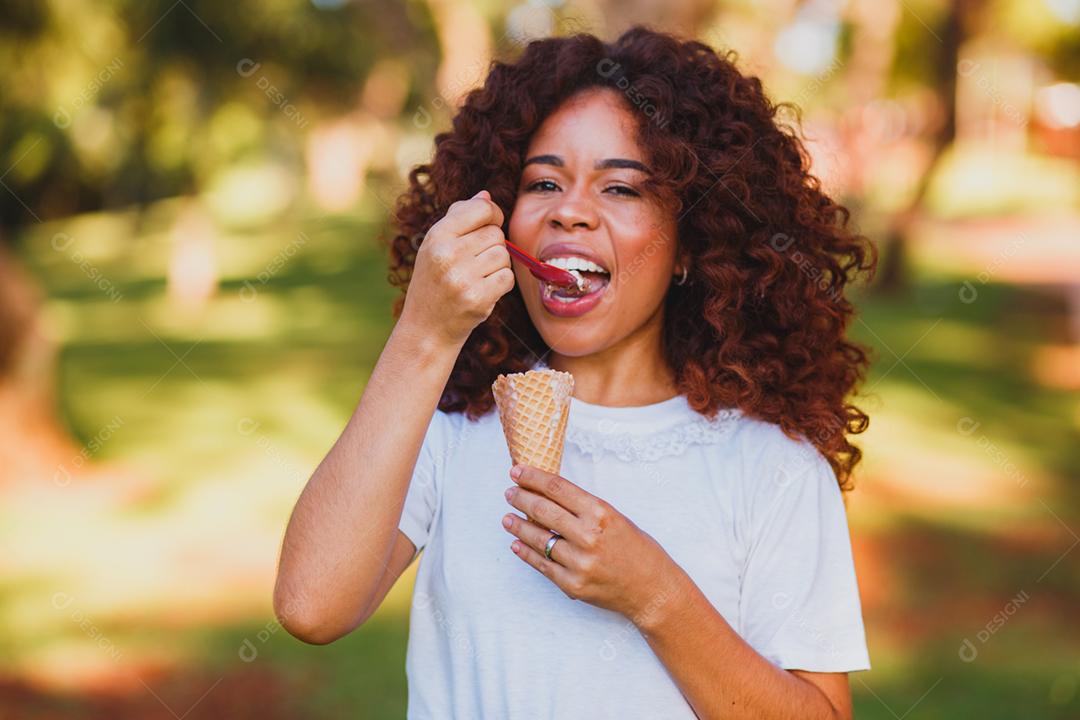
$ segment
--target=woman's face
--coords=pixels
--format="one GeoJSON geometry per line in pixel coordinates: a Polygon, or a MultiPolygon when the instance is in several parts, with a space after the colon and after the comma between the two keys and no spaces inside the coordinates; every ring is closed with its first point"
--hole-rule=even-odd
{"type": "Polygon", "coordinates": [[[578,269],[587,283],[581,298],[536,280],[521,263],[514,262],[516,279],[532,322],[553,352],[576,358],[600,352],[649,327],[660,328],[664,298],[674,273],[676,253],[676,219],[673,212],[645,194],[640,185],[648,173],[645,156],[634,139],[637,119],[615,90],[591,89],[572,97],[545,119],[531,140],[509,226],[510,240],[541,260],[571,270],[578,269]]]}

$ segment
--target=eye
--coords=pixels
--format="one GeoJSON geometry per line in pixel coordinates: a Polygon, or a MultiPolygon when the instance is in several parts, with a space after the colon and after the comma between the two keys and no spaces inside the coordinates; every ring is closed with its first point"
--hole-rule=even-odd
{"type": "Polygon", "coordinates": [[[529,191],[550,192],[558,189],[558,187],[552,180],[542,179],[529,184],[525,189],[529,191]]]}
{"type": "Polygon", "coordinates": [[[605,189],[605,192],[614,191],[613,194],[622,195],[629,197],[637,197],[641,194],[629,186],[621,185],[612,185],[605,189]]]}

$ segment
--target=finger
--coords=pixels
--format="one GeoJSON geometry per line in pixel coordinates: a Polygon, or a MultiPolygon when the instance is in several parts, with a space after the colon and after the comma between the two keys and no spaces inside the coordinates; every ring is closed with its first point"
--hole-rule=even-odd
{"type": "Polygon", "coordinates": [[[510,488],[508,501],[512,506],[520,510],[530,517],[534,523],[543,528],[549,528],[581,545],[581,534],[577,518],[562,507],[550,499],[520,487],[510,488]]]}
{"type": "Polygon", "coordinates": [[[497,219],[492,223],[501,227],[505,219],[503,212],[500,206],[492,200],[489,190],[480,190],[476,195],[472,196],[479,200],[483,200],[490,203],[497,219]]]}
{"type": "Polygon", "coordinates": [[[580,517],[600,499],[564,478],[537,468],[525,465],[516,465],[511,471],[511,478],[520,486],[542,495],[552,500],[575,515],[580,517]],[[520,473],[515,477],[515,471],[520,469],[520,473]]]}
{"type": "MultiPolygon", "coordinates": [[[[513,513],[509,513],[504,518],[503,527],[510,533],[516,536],[542,555],[549,540],[552,536],[551,532],[513,513]],[[506,527],[506,520],[510,521],[510,526],[506,527]]],[[[565,567],[578,567],[579,554],[567,538],[563,537],[553,546],[550,559],[565,567]]]]}
{"type": "Polygon", "coordinates": [[[501,227],[491,224],[487,224],[462,235],[458,238],[458,242],[464,252],[475,256],[494,246],[500,246],[505,247],[505,236],[501,227]]]}
{"type": "Polygon", "coordinates": [[[445,215],[439,222],[441,228],[451,234],[461,236],[486,225],[502,226],[504,219],[501,208],[490,199],[475,196],[469,199],[458,201],[452,204],[445,215]]]}
{"type": "Polygon", "coordinates": [[[490,194],[486,189],[477,194],[477,199],[482,199],[489,203],[490,203],[494,218],[491,223],[501,227],[506,219],[500,206],[492,200],[490,194]]]}
{"type": "Polygon", "coordinates": [[[511,549],[521,559],[545,576],[554,583],[566,594],[573,599],[577,599],[570,593],[569,588],[573,587],[573,575],[566,567],[544,557],[542,553],[535,550],[528,545],[519,540],[515,540],[511,545],[511,549]]]}
{"type": "Polygon", "coordinates": [[[511,268],[501,268],[479,281],[485,293],[500,298],[511,290],[512,290],[516,282],[514,273],[511,268]]]}
{"type": "Polygon", "coordinates": [[[475,262],[484,277],[488,276],[502,268],[511,268],[510,258],[509,254],[504,245],[499,245],[490,247],[475,257],[475,262]]]}

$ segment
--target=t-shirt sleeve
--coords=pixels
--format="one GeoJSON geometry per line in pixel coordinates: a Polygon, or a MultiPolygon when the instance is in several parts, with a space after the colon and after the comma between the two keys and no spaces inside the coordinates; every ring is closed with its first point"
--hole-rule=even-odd
{"type": "Polygon", "coordinates": [[[440,410],[436,410],[428,427],[410,481],[398,527],[411,540],[418,551],[426,545],[435,515],[446,457],[451,448],[451,423],[447,414],[440,410]]]}
{"type": "Polygon", "coordinates": [[[829,463],[811,446],[799,442],[797,451],[791,454],[763,481],[750,521],[749,549],[745,561],[740,602],[742,637],[762,655],[780,668],[822,672],[845,672],[871,669],[869,660],[846,513],[838,483],[829,463]]]}

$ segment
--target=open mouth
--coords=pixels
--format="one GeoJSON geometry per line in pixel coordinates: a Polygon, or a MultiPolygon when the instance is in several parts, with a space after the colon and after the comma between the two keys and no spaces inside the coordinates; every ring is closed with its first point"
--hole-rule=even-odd
{"type": "Polygon", "coordinates": [[[568,255],[546,258],[545,262],[551,265],[569,271],[578,281],[578,286],[564,287],[544,284],[543,292],[545,299],[550,299],[564,303],[571,303],[584,297],[603,291],[610,282],[610,274],[607,269],[595,262],[581,257],[568,255]]]}

